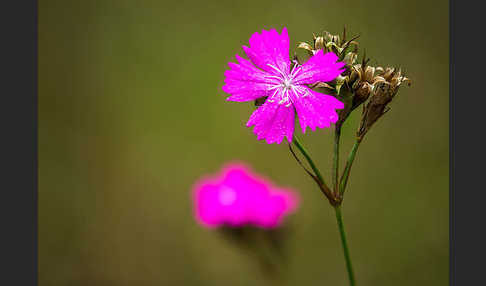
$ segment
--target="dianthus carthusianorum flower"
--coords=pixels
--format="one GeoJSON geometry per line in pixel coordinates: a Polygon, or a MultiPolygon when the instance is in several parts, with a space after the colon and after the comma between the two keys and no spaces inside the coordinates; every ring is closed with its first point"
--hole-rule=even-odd
{"type": "Polygon", "coordinates": [[[249,60],[236,55],[237,63],[229,63],[230,69],[225,72],[225,84],[222,90],[231,95],[226,100],[240,102],[251,101],[262,98],[267,100],[251,115],[246,127],[254,126],[254,133],[258,136],[258,140],[265,139],[268,144],[276,143],[280,144],[285,136],[290,143],[293,137],[295,114],[296,112],[303,134],[308,126],[315,132],[316,127],[323,128],[329,127],[339,119],[335,109],[342,109],[344,104],[332,96],[314,91],[307,86],[315,83],[332,81],[344,71],[343,67],[345,63],[337,62],[338,58],[333,52],[324,53],[323,50],[318,50],[308,61],[301,65],[295,62],[291,63],[289,56],[289,39],[287,29],[284,27],[280,35],[275,29],[254,33],[249,40],[249,47],[245,46],[242,47],[249,60]]]}
{"type": "Polygon", "coordinates": [[[248,167],[240,164],[231,164],[226,166],[218,176],[199,180],[193,188],[193,195],[196,219],[203,225],[209,227],[227,226],[236,227],[240,227],[248,225],[257,226],[263,228],[273,228],[280,225],[284,217],[295,210],[298,202],[296,194],[290,191],[274,187],[271,183],[252,173],[248,167]]]}

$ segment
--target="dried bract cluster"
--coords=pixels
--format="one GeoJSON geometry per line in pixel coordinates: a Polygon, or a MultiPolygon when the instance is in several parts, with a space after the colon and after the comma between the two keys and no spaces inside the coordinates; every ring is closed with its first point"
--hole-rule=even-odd
{"type": "Polygon", "coordinates": [[[368,100],[363,109],[363,118],[358,133],[358,137],[362,137],[376,121],[379,118],[389,109],[388,105],[397,93],[399,88],[402,83],[407,82],[410,84],[410,80],[402,74],[401,70],[390,67],[383,68],[379,66],[375,67],[368,64],[370,60],[363,55],[361,62],[357,64],[359,43],[357,41],[358,35],[348,40],[346,38],[346,29],[342,35],[333,35],[328,32],[324,32],[322,36],[314,36],[313,44],[302,42],[298,44],[298,48],[304,49],[308,51],[309,55],[313,55],[322,49],[325,52],[334,52],[340,59],[346,63],[346,71],[340,76],[330,83],[316,83],[311,88],[324,89],[324,92],[330,92],[340,100],[345,103],[345,108],[339,111],[339,121],[335,124],[339,129],[352,111],[364,103],[368,100]]]}
{"type": "Polygon", "coordinates": [[[369,130],[376,121],[390,109],[388,105],[396,95],[402,82],[410,85],[410,79],[402,75],[400,70],[396,70],[393,68],[388,68],[384,69],[379,67],[375,69],[379,72],[374,78],[374,82],[370,99],[364,107],[363,110],[361,122],[357,134],[358,140],[362,140],[363,137],[369,130]]]}

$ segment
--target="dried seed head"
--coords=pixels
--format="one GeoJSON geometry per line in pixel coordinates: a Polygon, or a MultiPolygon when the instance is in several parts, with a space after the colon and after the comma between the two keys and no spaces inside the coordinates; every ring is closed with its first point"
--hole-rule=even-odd
{"type": "Polygon", "coordinates": [[[384,78],[388,81],[390,81],[392,76],[393,76],[393,74],[395,70],[394,68],[388,67],[387,67],[383,74],[383,78],[384,78]]]}
{"type": "Polygon", "coordinates": [[[323,37],[317,37],[314,42],[314,49],[317,50],[315,51],[320,50],[325,48],[324,39],[323,37]]]}
{"type": "Polygon", "coordinates": [[[350,52],[346,54],[343,60],[349,65],[352,65],[356,62],[357,58],[357,54],[353,52],[350,52]]]}
{"type": "Polygon", "coordinates": [[[339,35],[332,35],[331,41],[335,43],[340,43],[340,39],[339,35]]]}
{"type": "Polygon", "coordinates": [[[364,71],[364,75],[362,79],[363,81],[371,83],[373,80],[375,72],[375,68],[370,66],[366,66],[365,70],[364,71]]]}
{"type": "Polygon", "coordinates": [[[312,46],[309,44],[304,42],[300,42],[297,48],[299,48],[307,50],[310,56],[311,54],[311,57],[314,53],[314,50],[312,46]]]}
{"type": "Polygon", "coordinates": [[[332,90],[335,89],[332,86],[324,82],[318,82],[310,87],[315,88],[324,88],[332,90]]]}
{"type": "Polygon", "coordinates": [[[326,42],[330,42],[332,41],[333,35],[328,32],[329,31],[324,31],[323,36],[326,42]]]}
{"type": "Polygon", "coordinates": [[[383,77],[379,76],[375,76],[372,81],[372,85],[374,85],[380,82],[386,82],[386,81],[383,77]]]}
{"type": "Polygon", "coordinates": [[[333,35],[326,31],[319,35],[313,34],[313,44],[302,42],[298,43],[298,48],[306,50],[310,56],[314,55],[319,50],[323,50],[324,53],[331,52],[335,53],[338,57],[338,60],[346,63],[344,70],[341,77],[339,77],[332,82],[329,87],[335,94],[339,95],[341,87],[346,85],[349,81],[349,76],[352,70],[352,66],[357,62],[358,43],[355,41],[356,37],[346,42],[346,33],[344,30],[342,37],[339,35],[333,35]]]}
{"type": "Polygon", "coordinates": [[[322,88],[331,92],[343,102],[345,103],[345,107],[338,111],[339,119],[335,126],[341,125],[353,110],[359,106],[364,104],[360,127],[357,134],[360,141],[375,122],[389,110],[388,105],[397,93],[401,84],[406,83],[410,84],[410,79],[402,75],[401,70],[391,67],[372,66],[368,65],[370,59],[363,54],[361,63],[357,63],[359,42],[355,41],[358,37],[347,39],[345,29],[342,35],[334,35],[326,31],[319,35],[313,35],[313,41],[312,45],[304,42],[299,43],[298,48],[305,49],[312,57],[319,49],[325,52],[334,52],[338,57],[340,61],[346,62],[345,71],[333,81],[328,83],[317,83],[311,86],[311,88],[322,88]]]}
{"type": "Polygon", "coordinates": [[[349,82],[352,83],[356,82],[361,76],[359,71],[354,68],[354,66],[352,66],[352,69],[348,77],[349,78],[349,82]]]}
{"type": "Polygon", "coordinates": [[[379,75],[374,76],[370,85],[372,88],[368,103],[364,106],[360,126],[357,133],[358,140],[361,140],[377,120],[383,116],[389,109],[388,104],[391,102],[398,92],[400,85],[404,82],[410,83],[409,79],[401,74],[401,70],[398,71],[394,68],[387,68],[384,70],[380,67],[375,69],[375,70],[379,75]]]}
{"type": "Polygon", "coordinates": [[[302,48],[312,52],[313,55],[319,50],[323,50],[324,52],[328,52],[332,51],[338,55],[340,60],[342,60],[347,56],[346,63],[353,64],[356,59],[357,55],[357,50],[358,42],[355,41],[356,37],[348,41],[345,41],[345,30],[342,37],[338,35],[333,35],[326,31],[321,35],[313,35],[314,40],[313,45],[299,43],[298,48],[302,48]],[[351,50],[352,46],[355,49],[351,50]]]}
{"type": "Polygon", "coordinates": [[[370,83],[366,82],[359,82],[359,83],[354,94],[353,101],[353,105],[352,109],[354,109],[368,99],[373,89],[373,87],[370,83]]]}

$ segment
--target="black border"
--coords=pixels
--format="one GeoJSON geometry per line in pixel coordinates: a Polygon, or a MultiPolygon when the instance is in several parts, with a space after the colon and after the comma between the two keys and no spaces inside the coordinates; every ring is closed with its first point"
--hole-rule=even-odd
{"type": "Polygon", "coordinates": [[[449,233],[449,275],[450,285],[456,285],[455,280],[455,249],[453,246],[454,241],[455,224],[454,217],[455,213],[454,206],[454,171],[454,123],[453,119],[455,118],[454,109],[454,96],[455,92],[454,77],[454,54],[455,50],[454,45],[455,34],[454,27],[455,22],[454,5],[454,0],[449,0],[449,67],[449,139],[449,189],[449,226],[450,224],[449,233]]]}
{"type": "Polygon", "coordinates": [[[454,43],[455,36],[454,25],[455,23],[454,0],[449,0],[449,285],[457,285],[455,279],[455,269],[454,240],[455,224],[454,217],[455,213],[454,206],[454,181],[454,126],[454,120],[455,116],[454,109],[454,96],[455,92],[454,77],[454,61],[455,59],[454,54],[455,50],[454,43]]]}
{"type": "Polygon", "coordinates": [[[484,11],[480,1],[450,0],[450,129],[450,285],[485,285],[486,236],[484,231],[486,203],[485,170],[485,141],[481,138],[485,135],[486,96],[484,85],[486,81],[484,70],[486,66],[484,52],[484,11]]]}
{"type": "Polygon", "coordinates": [[[1,10],[0,22],[2,40],[0,47],[3,56],[0,66],[2,70],[0,111],[2,155],[1,162],[4,168],[1,177],[2,195],[0,208],[1,232],[1,244],[0,255],[2,262],[0,281],[0,285],[37,285],[38,272],[37,219],[37,184],[38,180],[37,143],[37,39],[38,10],[37,1],[33,0],[26,1],[4,1],[1,10]]]}
{"type": "MultiPolygon", "coordinates": [[[[1,256],[3,261],[1,285],[37,285],[38,270],[37,237],[37,90],[37,14],[38,10],[37,1],[28,1],[11,1],[3,3],[1,16],[2,42],[1,47],[3,58],[1,66],[3,71],[0,119],[2,126],[2,164],[4,168],[2,175],[2,196],[0,210],[2,225],[2,233],[1,256]]],[[[486,110],[484,86],[485,55],[482,43],[483,11],[480,7],[473,7],[473,3],[482,4],[478,1],[450,0],[449,10],[450,28],[450,209],[450,285],[481,285],[484,281],[484,264],[486,237],[483,233],[485,204],[484,167],[485,160],[483,135],[486,110]]]]}

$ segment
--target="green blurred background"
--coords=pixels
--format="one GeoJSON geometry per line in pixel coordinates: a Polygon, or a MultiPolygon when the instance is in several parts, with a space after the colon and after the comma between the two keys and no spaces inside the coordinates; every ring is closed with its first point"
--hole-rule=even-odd
{"type": "MultiPolygon", "coordinates": [[[[312,34],[326,30],[338,34],[345,24],[350,34],[361,34],[360,45],[372,59],[372,64],[401,66],[413,81],[412,88],[402,87],[389,112],[370,132],[358,152],[343,209],[358,285],[448,285],[448,2],[428,0],[394,1],[226,1],[44,1],[39,3],[39,285],[266,285],[264,277],[248,257],[219,236],[194,223],[189,192],[193,182],[202,175],[217,172],[224,162],[235,159],[244,161],[279,185],[298,189],[302,198],[300,211],[290,219],[295,231],[289,237],[290,264],[286,279],[289,285],[347,285],[344,263],[333,210],[316,187],[290,155],[286,145],[270,145],[257,141],[251,130],[243,127],[254,107],[249,104],[227,102],[221,89],[225,69],[253,33],[262,29],[288,27],[293,52],[298,41],[312,41],[312,34]]],[[[330,175],[332,140],[329,129],[307,134],[303,139],[325,174],[330,175]]],[[[353,116],[343,130],[343,158],[348,155],[359,116],[353,116]]]]}

